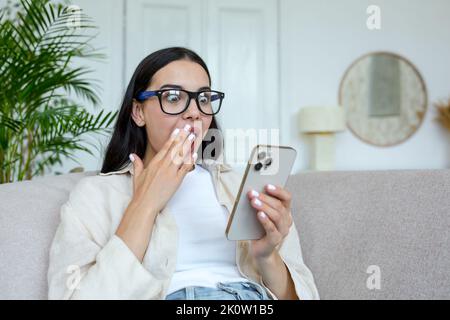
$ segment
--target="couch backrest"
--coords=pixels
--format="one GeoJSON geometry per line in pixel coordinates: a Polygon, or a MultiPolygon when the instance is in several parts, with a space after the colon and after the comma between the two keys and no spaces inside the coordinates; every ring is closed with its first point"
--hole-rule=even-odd
{"type": "Polygon", "coordinates": [[[87,175],[96,174],[93,172],[53,176],[48,176],[27,181],[0,185],[0,299],[46,299],[48,294],[47,277],[49,249],[59,222],[60,207],[67,201],[70,191],[81,178],[87,175]]]}
{"type": "Polygon", "coordinates": [[[295,191],[294,203],[295,219],[299,233],[305,262],[313,272],[321,299],[450,299],[450,170],[407,170],[401,171],[333,172],[304,173],[289,178],[288,188],[295,191]],[[379,274],[380,282],[375,281],[379,274]]]}
{"type": "MultiPolygon", "coordinates": [[[[287,187],[294,195],[293,208],[294,217],[300,236],[305,262],[313,272],[321,299],[346,299],[450,298],[450,178],[450,170],[438,170],[410,171],[347,172],[314,172],[291,175],[287,187]],[[376,290],[378,270],[381,288],[376,290]]],[[[67,199],[70,191],[81,178],[96,172],[51,176],[24,182],[0,185],[0,299],[45,299],[47,295],[48,252],[59,221],[59,209],[67,199]]]]}

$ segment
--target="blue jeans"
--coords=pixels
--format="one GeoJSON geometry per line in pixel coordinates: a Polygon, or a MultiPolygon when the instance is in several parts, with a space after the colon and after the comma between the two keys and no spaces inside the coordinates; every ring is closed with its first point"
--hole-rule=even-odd
{"type": "Polygon", "coordinates": [[[216,288],[190,286],[176,291],[166,296],[166,300],[273,300],[268,295],[264,287],[254,282],[231,282],[227,283],[219,282],[216,288]]]}

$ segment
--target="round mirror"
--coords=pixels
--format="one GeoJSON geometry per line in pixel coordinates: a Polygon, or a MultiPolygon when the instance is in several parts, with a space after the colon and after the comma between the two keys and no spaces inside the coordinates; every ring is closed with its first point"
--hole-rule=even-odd
{"type": "Polygon", "coordinates": [[[399,55],[387,52],[375,52],[363,56],[356,60],[346,71],[341,82],[339,92],[339,104],[345,108],[347,126],[358,138],[368,143],[379,146],[390,146],[398,144],[406,140],[420,127],[427,109],[427,94],[425,84],[418,70],[407,60],[399,55]]]}

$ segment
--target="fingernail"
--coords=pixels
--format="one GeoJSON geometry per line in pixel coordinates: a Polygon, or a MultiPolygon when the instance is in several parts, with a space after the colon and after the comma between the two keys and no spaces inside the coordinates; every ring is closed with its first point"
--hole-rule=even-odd
{"type": "Polygon", "coordinates": [[[189,141],[193,141],[195,138],[195,134],[191,133],[188,137],[188,139],[189,141]]]}
{"type": "Polygon", "coordinates": [[[135,157],[131,154],[130,153],[129,158],[133,163],[135,161],[135,157]]]}
{"type": "Polygon", "coordinates": [[[186,124],[184,128],[185,131],[188,132],[190,131],[191,126],[188,124],[186,124]]]}
{"type": "Polygon", "coordinates": [[[259,193],[257,191],[253,190],[252,189],[251,194],[252,196],[257,197],[259,196],[259,193]]]}
{"type": "Polygon", "coordinates": [[[197,152],[194,152],[192,158],[193,156],[194,163],[196,161],[198,156],[197,152]]]}
{"type": "Polygon", "coordinates": [[[262,204],[260,200],[256,198],[254,201],[254,204],[257,206],[261,206],[262,204]]]}
{"type": "Polygon", "coordinates": [[[181,129],[177,128],[172,132],[172,136],[174,136],[178,134],[180,130],[181,129]]]}
{"type": "Polygon", "coordinates": [[[273,191],[274,190],[277,188],[273,185],[272,184],[268,184],[267,187],[268,189],[273,191]]]}
{"type": "Polygon", "coordinates": [[[264,219],[268,216],[263,212],[261,211],[258,213],[261,218],[264,219]]]}

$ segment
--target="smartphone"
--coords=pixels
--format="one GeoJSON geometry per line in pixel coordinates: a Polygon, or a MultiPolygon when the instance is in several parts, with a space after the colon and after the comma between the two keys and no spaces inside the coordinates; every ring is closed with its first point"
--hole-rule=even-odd
{"type": "Polygon", "coordinates": [[[297,153],[294,148],[287,146],[265,145],[258,144],[253,149],[247,164],[239,190],[234,203],[232,212],[229,217],[226,232],[227,239],[232,240],[250,240],[259,239],[265,236],[265,231],[257,216],[257,210],[251,206],[247,193],[253,189],[260,193],[267,193],[265,190],[265,185],[269,184],[285,186],[292,169],[297,153]]]}

